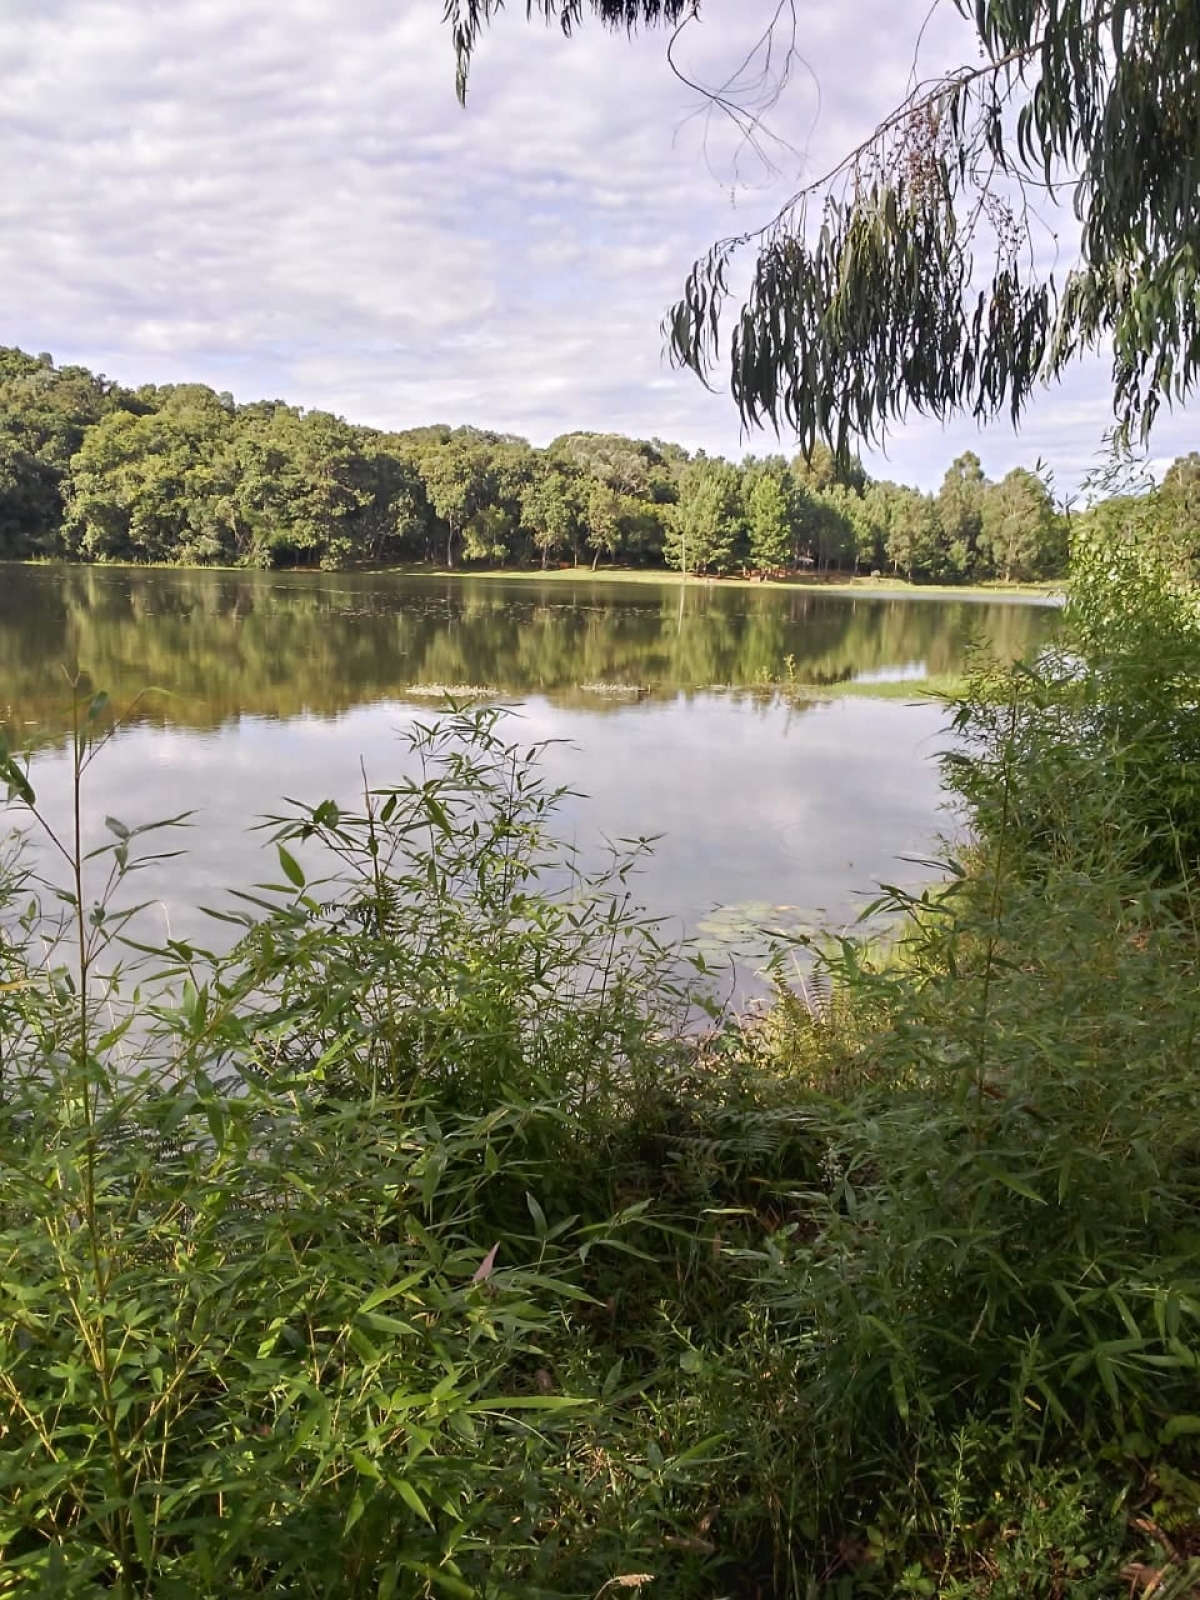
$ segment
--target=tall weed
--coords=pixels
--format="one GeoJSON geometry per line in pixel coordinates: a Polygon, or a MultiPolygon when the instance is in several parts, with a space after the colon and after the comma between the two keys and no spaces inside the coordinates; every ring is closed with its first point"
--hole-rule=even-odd
{"type": "MultiPolygon", "coordinates": [[[[9,898],[5,952],[5,1171],[0,1208],[0,1593],[145,1596],[583,1593],[619,1576],[638,1518],[619,1530],[578,1467],[598,1410],[622,1400],[618,1367],[555,1358],[573,1319],[593,1306],[588,1262],[622,1249],[639,1210],[606,1205],[613,1188],[600,1136],[677,1068],[680,1006],[652,930],[636,921],[623,883],[585,880],[545,836],[554,801],[528,758],[499,740],[491,714],[457,716],[417,732],[424,776],[345,815],[329,804],[275,823],[279,881],[242,894],[234,950],[221,956],[177,941],[155,952],[139,942],[129,887],[147,834],[118,820],[90,862],[80,843],[84,777],[100,738],[95,707],[76,720],[74,836],[49,835],[62,870],[28,906],[9,898]],[[312,839],[340,858],[338,876],[311,884],[300,859],[312,839]],[[588,1217],[565,1212],[559,1191],[570,1186],[597,1202],[588,1217]]],[[[12,796],[42,822],[30,774],[5,755],[12,796]]],[[[631,1483],[644,1443],[626,1441],[611,1471],[631,1483]]],[[[661,1498],[677,1469],[658,1451],[652,1475],[661,1498]]]]}
{"type": "MultiPolygon", "coordinates": [[[[981,667],[952,709],[959,739],[946,764],[973,835],[921,897],[886,891],[887,953],[844,935],[824,952],[807,1001],[782,985],[771,1015],[739,1024],[711,1008],[633,905],[638,843],[591,876],[553,838],[558,793],[492,712],[451,711],[415,731],[416,777],[364,790],[357,808],[292,803],[268,821],[271,878],[217,909],[225,950],[142,941],[135,892],[138,855],[171,838],[118,821],[89,861],[81,843],[86,771],[102,746],[103,706],[78,706],[74,820],[51,844],[60,870],[40,887],[17,852],[0,871],[0,1105],[6,1160],[0,1198],[0,1593],[138,1597],[573,1597],[648,1590],[692,1600],[946,1595],[961,1600],[1189,1592],[1200,1547],[1200,1125],[1197,887],[1200,642],[1190,596],[1132,528],[1123,543],[1080,550],[1067,645],[1020,668],[981,667]]],[[[35,775],[5,750],[0,775],[36,823],[35,775]]]]}
{"type": "Polygon", "coordinates": [[[880,905],[900,921],[899,956],[880,964],[850,939],[825,957],[838,1003],[820,1018],[784,1005],[771,1047],[809,1083],[808,1126],[822,1149],[822,1181],[794,1194],[795,1217],[760,1247],[730,1252],[777,1348],[787,1349],[792,1429],[809,1444],[807,1518],[793,1519],[776,1546],[776,1574],[811,1532],[829,1542],[828,1578],[855,1593],[1115,1593],[1120,1584],[1112,1510],[1173,1483],[1194,1525],[1200,1506],[1194,1451],[1200,1342],[1197,996],[1196,849],[1200,795],[1192,753],[1200,672],[1200,636],[1191,599],[1132,537],[1127,548],[1082,552],[1072,606],[1071,649],[1013,669],[979,669],[954,711],[960,743],[947,760],[948,780],[966,804],[975,835],[966,867],[947,858],[947,883],[916,898],[892,891],[880,905]],[[970,1436],[978,1476],[1042,1486],[1026,1505],[1027,1522],[963,1576],[938,1498],[955,1442],[970,1436]],[[1051,1483],[1079,1511],[1061,1562],[1028,1534],[1051,1483]]]}

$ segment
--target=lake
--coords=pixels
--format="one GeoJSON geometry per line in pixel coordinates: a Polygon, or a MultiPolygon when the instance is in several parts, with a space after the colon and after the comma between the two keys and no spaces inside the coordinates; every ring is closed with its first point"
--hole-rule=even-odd
{"type": "Polygon", "coordinates": [[[1033,652],[1053,634],[1055,608],[1025,601],[957,599],[592,580],[458,579],[377,573],[265,573],[0,566],[0,716],[10,741],[35,748],[32,776],[41,804],[62,819],[68,803],[68,673],[78,671],[128,716],[87,776],[88,838],[99,842],[106,814],[131,824],[194,808],[185,858],[147,874],[138,891],[155,900],[160,932],[177,938],[213,934],[199,907],[219,903],[224,890],[273,875],[274,861],[250,826],[284,796],[351,801],[361,784],[360,763],[376,785],[402,775],[402,730],[434,715],[446,688],[511,703],[514,736],[558,741],[545,757],[552,777],[581,793],[563,804],[560,832],[598,862],[606,839],[661,835],[636,884],[645,908],[718,951],[736,949],[753,961],[758,922],[794,929],[851,922],[880,881],[917,885],[930,875],[920,863],[947,824],[934,757],[944,743],[945,712],[910,689],[922,679],[954,676],[973,642],[1009,657],[1033,652]]]}

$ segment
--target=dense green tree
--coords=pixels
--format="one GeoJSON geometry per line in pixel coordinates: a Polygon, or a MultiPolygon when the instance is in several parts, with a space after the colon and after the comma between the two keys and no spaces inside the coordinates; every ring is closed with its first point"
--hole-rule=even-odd
{"type": "Polygon", "coordinates": [[[1171,465],[1164,476],[1162,488],[1164,501],[1176,506],[1200,521],[1200,452],[1192,451],[1187,456],[1178,458],[1171,465]]]}
{"type": "Polygon", "coordinates": [[[811,492],[825,491],[839,484],[861,495],[866,485],[866,474],[858,458],[847,458],[839,462],[826,442],[818,439],[807,453],[798,454],[792,462],[792,471],[797,483],[811,492]]]}
{"type": "Polygon", "coordinates": [[[1164,477],[1155,520],[1161,528],[1161,537],[1170,550],[1169,558],[1173,566],[1194,581],[1200,576],[1200,453],[1193,451],[1173,462],[1164,477]]]}
{"type": "Polygon", "coordinates": [[[813,496],[815,509],[814,524],[816,536],[815,558],[819,570],[851,568],[856,564],[858,538],[852,508],[860,502],[860,496],[844,484],[834,482],[813,496]]]}
{"type": "Polygon", "coordinates": [[[767,571],[791,568],[795,562],[796,523],[794,501],[794,486],[785,463],[778,459],[760,464],[747,471],[746,518],[749,558],[756,568],[767,571]]]}
{"type": "Polygon", "coordinates": [[[488,502],[468,527],[463,556],[466,560],[484,558],[498,564],[507,560],[523,564],[528,562],[531,554],[530,543],[523,524],[524,496],[538,469],[538,457],[525,440],[511,435],[495,436],[490,449],[488,502]]]}
{"type": "Polygon", "coordinates": [[[59,369],[49,355],[31,356],[17,349],[0,347],[0,556],[19,557],[60,553],[67,477],[71,459],[82,444],[86,430],[118,406],[130,404],[130,397],[107,380],[75,365],[59,369]]]}
{"type": "Polygon", "coordinates": [[[937,497],[937,510],[944,542],[943,556],[948,576],[964,578],[976,571],[982,525],[982,508],[987,481],[978,457],[974,452],[967,451],[955,459],[945,476],[937,497]]]}
{"type": "Polygon", "coordinates": [[[686,453],[673,446],[670,460],[656,442],[628,439],[621,435],[580,432],[557,437],[545,453],[548,462],[577,476],[583,485],[579,497],[584,538],[596,561],[603,555],[613,560],[661,561],[664,532],[663,510],[675,500],[677,475],[686,461],[686,453]]]}
{"type": "Polygon", "coordinates": [[[745,530],[740,481],[737,469],[724,460],[699,457],[682,470],[679,481],[678,503],[671,509],[665,553],[670,564],[683,572],[724,573],[732,570],[737,561],[745,530]]]}
{"type": "Polygon", "coordinates": [[[1041,572],[1061,570],[1064,557],[1062,528],[1047,486],[1035,473],[1023,468],[1011,470],[999,483],[986,486],[982,501],[980,545],[993,573],[1006,581],[1031,579],[1041,572]]]}
{"type": "Polygon", "coordinates": [[[521,504],[522,521],[540,558],[541,567],[547,567],[551,559],[570,551],[577,564],[581,534],[581,510],[576,475],[544,464],[523,490],[521,504]]]}
{"type": "Polygon", "coordinates": [[[61,479],[52,466],[33,451],[12,431],[0,430],[0,555],[8,558],[53,553],[64,511],[61,490],[61,479]]]}
{"type": "Polygon", "coordinates": [[[380,435],[364,445],[364,467],[369,477],[372,494],[358,525],[359,544],[355,554],[371,563],[405,559],[429,559],[434,518],[417,465],[407,450],[398,446],[394,437],[380,435]]]}
{"type": "Polygon", "coordinates": [[[466,524],[463,532],[462,555],[465,562],[486,562],[493,565],[501,565],[511,549],[515,530],[512,514],[506,507],[494,501],[480,506],[466,524]]]}
{"type": "Polygon", "coordinates": [[[315,560],[329,566],[342,565],[373,538],[369,525],[379,496],[367,435],[328,413],[302,411],[277,403],[242,421],[237,440],[240,473],[234,501],[240,558],[256,565],[276,565],[315,560]]]}
{"type": "Polygon", "coordinates": [[[667,525],[675,501],[673,484],[670,499],[635,497],[627,497],[624,502],[622,523],[623,539],[621,559],[636,565],[663,565],[667,525]]]}
{"type": "Polygon", "coordinates": [[[584,507],[584,520],[587,544],[593,553],[593,568],[597,565],[602,555],[613,558],[622,546],[622,517],[626,498],[608,483],[601,480],[592,480],[584,507]]]}
{"type": "Polygon", "coordinates": [[[853,564],[855,572],[872,572],[881,569],[885,559],[886,525],[878,518],[869,487],[863,495],[850,495],[845,509],[851,523],[854,541],[853,564]]]}
{"type": "MultiPolygon", "coordinates": [[[[50,358],[0,350],[0,556],[66,554],[85,559],[211,563],[265,567],[298,564],[330,567],[407,560],[521,565],[564,558],[649,566],[687,561],[688,570],[726,573],[747,562],[761,569],[877,570],[887,562],[918,577],[990,576],[992,555],[974,531],[974,500],[984,482],[977,458],[967,455],[952,467],[937,501],[945,516],[933,528],[913,511],[912,492],[836,471],[828,450],[793,468],[782,455],[746,459],[740,466],[690,454],[677,445],[604,433],[570,433],[542,451],[511,435],[439,424],[391,435],[272,400],[241,404],[200,384],[146,386],[133,394],[80,368],[57,369],[50,358]]],[[[1001,551],[1000,571],[1044,577],[1060,570],[1063,546],[1057,520],[1046,533],[1042,498],[1025,496],[1008,515],[1036,520],[1022,551],[1015,531],[1006,532],[1016,565],[1001,551]]],[[[1190,457],[1169,472],[1154,514],[1160,539],[1189,540],[1197,466],[1190,457]]]]}
{"type": "Polygon", "coordinates": [[[855,508],[856,566],[869,572],[882,571],[887,559],[886,551],[889,523],[890,492],[895,486],[883,481],[868,486],[855,508]]]}
{"type": "Polygon", "coordinates": [[[238,475],[233,452],[233,416],[212,391],[199,386],[181,385],[163,394],[159,408],[139,416],[125,410],[112,412],[88,431],[72,463],[65,527],[69,546],[87,557],[112,560],[217,561],[230,552],[233,542],[231,510],[238,475]]]}
{"type": "Polygon", "coordinates": [[[453,566],[457,547],[469,522],[487,506],[492,486],[491,461],[487,440],[476,429],[461,429],[451,434],[445,441],[433,446],[421,456],[420,470],[429,503],[446,529],[446,566],[453,566]]]}
{"type": "Polygon", "coordinates": [[[658,488],[671,481],[669,465],[653,443],[610,433],[578,432],[561,436],[553,441],[546,453],[551,460],[566,463],[626,495],[654,499],[658,488]]]}
{"type": "Polygon", "coordinates": [[[901,572],[909,579],[929,573],[936,560],[939,529],[935,504],[931,497],[909,488],[900,488],[893,493],[889,501],[886,553],[894,572],[901,572]]]}

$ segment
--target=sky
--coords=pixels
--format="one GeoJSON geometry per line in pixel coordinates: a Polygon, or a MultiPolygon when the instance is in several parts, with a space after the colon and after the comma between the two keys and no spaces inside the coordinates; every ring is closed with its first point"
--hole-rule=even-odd
{"type": "MultiPolygon", "coordinates": [[[[660,324],[693,262],[716,238],[760,226],[787,196],[859,141],[907,88],[919,34],[921,75],[974,57],[973,37],[946,0],[927,18],[929,0],[806,0],[797,43],[802,57],[767,121],[777,140],[770,169],[669,70],[661,32],[626,40],[589,25],[568,42],[511,4],[478,51],[466,110],[455,101],[453,58],[440,0],[5,0],[0,10],[0,341],[89,366],[125,383],[202,381],[243,401],[275,397],[388,429],[445,421],[519,433],[539,445],[570,429],[612,430],[734,456],[792,446],[770,433],[744,435],[720,373],[713,393],[665,360],[660,324]]],[[[934,489],[953,456],[974,448],[992,476],[1039,459],[1069,495],[1102,458],[1110,414],[1106,364],[1097,358],[1033,402],[1018,437],[1008,425],[914,423],[896,428],[886,454],[863,452],[870,472],[934,489]]],[[[676,47],[678,65],[696,82],[723,84],[768,25],[778,0],[703,0],[703,21],[688,25],[676,47]]],[[[1197,445],[1194,416],[1178,411],[1159,422],[1151,449],[1161,464],[1197,445]]]]}

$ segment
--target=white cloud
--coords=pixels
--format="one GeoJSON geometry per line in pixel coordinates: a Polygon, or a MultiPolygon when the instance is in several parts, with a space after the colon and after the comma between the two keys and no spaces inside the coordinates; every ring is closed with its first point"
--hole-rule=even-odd
{"type": "MultiPolygon", "coordinates": [[[[0,16],[0,61],[4,61],[0,248],[7,340],[95,366],[128,382],[198,379],[247,399],[276,395],[385,426],[464,420],[545,439],[572,427],[613,428],[736,453],[742,446],[731,400],[664,366],[658,325],[692,261],[716,236],[763,222],[800,179],[818,172],[859,137],[906,86],[924,0],[863,0],[852,12],[831,2],[803,17],[805,60],[771,122],[796,150],[774,149],[783,170],[773,180],[746,157],[719,118],[693,116],[697,101],[666,69],[663,36],[610,37],[591,27],[572,43],[506,14],[479,50],[466,113],[454,102],[452,58],[438,0],[173,0],[10,0],[0,16]]],[[[953,454],[975,446],[993,471],[1042,455],[1067,483],[1086,469],[1108,423],[1099,369],[1034,404],[1021,441],[999,426],[980,442],[972,426],[903,428],[873,470],[933,485],[953,454]]],[[[775,0],[707,0],[706,21],[681,40],[680,60],[691,75],[713,84],[732,72],[775,10],[775,0]]],[[[937,13],[922,50],[925,71],[959,58],[970,45],[954,12],[937,13]]],[[[1191,443],[1185,418],[1165,420],[1154,448],[1167,456],[1191,443]]]]}

